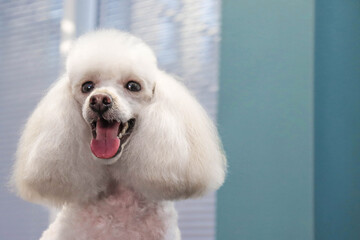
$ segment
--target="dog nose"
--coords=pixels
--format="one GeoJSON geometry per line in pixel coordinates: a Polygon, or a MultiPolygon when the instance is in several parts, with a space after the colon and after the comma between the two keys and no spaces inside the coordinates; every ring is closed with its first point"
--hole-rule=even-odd
{"type": "Polygon", "coordinates": [[[90,99],[90,104],[89,102],[90,107],[93,111],[98,113],[101,114],[105,112],[110,108],[112,107],[112,97],[106,94],[94,94],[90,99]]]}

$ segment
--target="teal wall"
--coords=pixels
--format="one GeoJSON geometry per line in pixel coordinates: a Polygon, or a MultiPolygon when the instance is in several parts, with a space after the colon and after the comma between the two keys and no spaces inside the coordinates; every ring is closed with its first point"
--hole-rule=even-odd
{"type": "Polygon", "coordinates": [[[315,97],[315,182],[316,189],[315,194],[316,240],[360,240],[360,0],[318,0],[316,4],[316,26],[315,97]]]}
{"type": "Polygon", "coordinates": [[[218,194],[217,240],[223,240],[315,240],[351,240],[360,239],[360,0],[354,0],[223,0],[220,77],[219,128],[229,160],[229,174],[225,184],[218,194]]]}
{"type": "Polygon", "coordinates": [[[219,128],[229,163],[229,173],[225,184],[218,193],[217,220],[217,240],[314,240],[314,220],[313,137],[314,35],[314,0],[224,0],[222,8],[222,32],[220,69],[219,128]]]}

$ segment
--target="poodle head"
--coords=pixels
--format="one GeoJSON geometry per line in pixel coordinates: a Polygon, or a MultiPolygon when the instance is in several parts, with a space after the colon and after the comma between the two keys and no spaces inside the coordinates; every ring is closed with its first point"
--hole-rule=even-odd
{"type": "Polygon", "coordinates": [[[99,31],[84,36],[77,41],[67,60],[67,73],[69,78],[72,95],[81,108],[83,118],[88,125],[92,135],[90,143],[90,148],[94,159],[108,165],[118,161],[122,154],[125,146],[130,140],[138,118],[144,108],[150,104],[154,94],[157,67],[155,57],[151,49],[139,39],[127,34],[114,31],[99,31]]]}
{"type": "Polygon", "coordinates": [[[156,200],[168,200],[200,196],[209,190],[215,190],[222,184],[225,174],[226,162],[215,127],[204,110],[183,85],[167,74],[158,69],[154,53],[143,41],[129,34],[113,30],[101,30],[81,36],[74,45],[67,59],[65,74],[48,92],[29,119],[19,143],[13,177],[15,183],[21,196],[31,201],[61,204],[65,202],[84,202],[95,199],[105,192],[110,184],[115,182],[131,188],[149,198],[156,200]]]}

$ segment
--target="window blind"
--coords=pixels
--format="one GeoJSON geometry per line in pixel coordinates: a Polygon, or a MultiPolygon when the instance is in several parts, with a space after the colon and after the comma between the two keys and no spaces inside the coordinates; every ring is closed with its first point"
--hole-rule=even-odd
{"type": "Polygon", "coordinates": [[[20,135],[20,131],[30,113],[51,83],[55,81],[58,75],[59,61],[60,21],[62,17],[62,1],[51,0],[47,1],[36,0],[30,1],[22,0],[12,1],[0,0],[0,85],[1,89],[0,100],[0,183],[0,239],[38,239],[48,224],[48,213],[46,209],[24,201],[20,199],[10,192],[7,183],[11,174],[17,142],[20,135]]]}
{"type": "MultiPolygon", "coordinates": [[[[219,23],[220,0],[201,1],[155,0],[103,0],[98,2],[98,14],[97,23],[98,27],[113,27],[123,30],[129,31],[145,40],[155,51],[159,59],[159,63],[162,68],[181,77],[186,85],[190,88],[214,120],[216,115],[217,95],[219,23]]],[[[58,77],[58,70],[61,66],[59,53],[60,37],[60,24],[63,14],[62,2],[54,0],[48,1],[27,1],[23,0],[15,1],[0,0],[0,85],[3,90],[0,96],[0,148],[1,156],[0,167],[2,183],[7,182],[10,174],[20,130],[26,119],[51,83],[58,77]]],[[[48,224],[48,212],[45,208],[37,207],[19,199],[9,192],[6,186],[0,185],[0,239],[37,239],[48,224]]],[[[215,238],[215,194],[212,193],[202,199],[181,201],[176,204],[179,214],[179,222],[183,240],[210,240],[215,238]]]]}

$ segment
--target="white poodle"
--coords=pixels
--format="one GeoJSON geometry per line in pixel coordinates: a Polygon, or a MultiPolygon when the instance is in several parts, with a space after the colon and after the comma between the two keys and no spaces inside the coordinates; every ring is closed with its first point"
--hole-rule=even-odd
{"type": "Polygon", "coordinates": [[[66,72],[52,87],[39,104],[27,123],[19,143],[13,177],[13,181],[21,197],[32,202],[62,207],[56,219],[42,235],[41,240],[91,240],[95,239],[110,240],[135,240],[139,239],[154,240],[171,240],[180,239],[180,234],[177,224],[177,215],[172,200],[198,197],[209,191],[216,190],[224,181],[226,161],[215,127],[204,110],[183,85],[157,67],[157,62],[153,52],[143,41],[129,34],[113,30],[101,30],[81,36],[74,45],[67,59],[66,72]]]}

